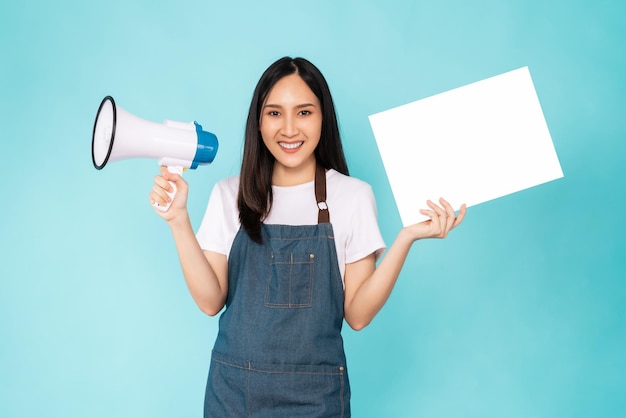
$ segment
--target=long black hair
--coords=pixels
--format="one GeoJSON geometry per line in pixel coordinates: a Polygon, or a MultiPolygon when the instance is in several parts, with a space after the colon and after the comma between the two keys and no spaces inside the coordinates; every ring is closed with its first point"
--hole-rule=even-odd
{"type": "Polygon", "coordinates": [[[342,146],[334,104],[327,82],[318,68],[304,58],[283,57],[268,67],[261,77],[254,91],[246,124],[244,148],[240,176],[238,198],[239,219],[242,226],[248,235],[256,242],[261,243],[260,229],[262,221],[270,212],[273,199],[271,184],[275,159],[266,147],[260,134],[260,120],[262,107],[270,91],[277,82],[284,77],[293,74],[298,74],[318,98],[322,111],[322,125],[320,141],[315,151],[316,161],[327,169],[332,169],[349,176],[348,169],[342,146]]]}

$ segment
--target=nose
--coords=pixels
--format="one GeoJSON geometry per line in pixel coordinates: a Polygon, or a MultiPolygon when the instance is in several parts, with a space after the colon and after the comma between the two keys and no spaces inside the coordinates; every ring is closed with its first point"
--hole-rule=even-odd
{"type": "Polygon", "coordinates": [[[283,119],[283,123],[281,131],[282,135],[290,138],[296,136],[298,133],[298,129],[297,122],[295,116],[291,115],[286,115],[283,119]]]}

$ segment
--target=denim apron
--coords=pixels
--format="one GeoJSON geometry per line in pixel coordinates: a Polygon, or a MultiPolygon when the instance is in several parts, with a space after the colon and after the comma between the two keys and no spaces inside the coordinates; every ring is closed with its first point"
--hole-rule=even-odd
{"type": "Polygon", "coordinates": [[[261,224],[262,245],[252,241],[242,229],[237,232],[228,260],[229,290],[225,310],[220,317],[218,334],[213,351],[205,397],[205,417],[350,417],[350,391],[341,331],[343,320],[344,294],[331,225],[325,203],[325,171],[318,166],[315,184],[319,213],[319,223],[315,225],[291,226],[261,224]]]}

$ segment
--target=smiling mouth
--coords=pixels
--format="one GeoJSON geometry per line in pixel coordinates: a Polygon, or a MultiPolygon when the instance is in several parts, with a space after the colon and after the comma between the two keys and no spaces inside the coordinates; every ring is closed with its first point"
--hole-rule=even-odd
{"type": "Polygon", "coordinates": [[[285,149],[291,150],[296,149],[302,146],[304,142],[302,141],[293,143],[278,142],[279,146],[285,149]]]}

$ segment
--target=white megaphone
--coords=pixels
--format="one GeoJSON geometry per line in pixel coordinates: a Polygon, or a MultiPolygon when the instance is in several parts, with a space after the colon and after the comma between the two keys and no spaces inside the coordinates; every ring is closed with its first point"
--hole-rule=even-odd
{"type": "MultiPolygon", "coordinates": [[[[184,169],[195,169],[199,165],[209,164],[214,160],[218,147],[217,137],[212,133],[202,130],[202,126],[195,122],[186,123],[166,120],[162,124],[144,120],[118,107],[111,96],[106,96],[99,106],[94,125],[92,139],[92,160],[95,168],[101,170],[107,163],[132,158],[156,158],[161,166],[167,166],[169,171],[182,175],[184,169]]],[[[169,209],[170,203],[165,206],[154,206],[164,212],[169,209]]],[[[176,189],[174,184],[170,182],[175,191],[170,195],[173,200],[176,189]]]]}

